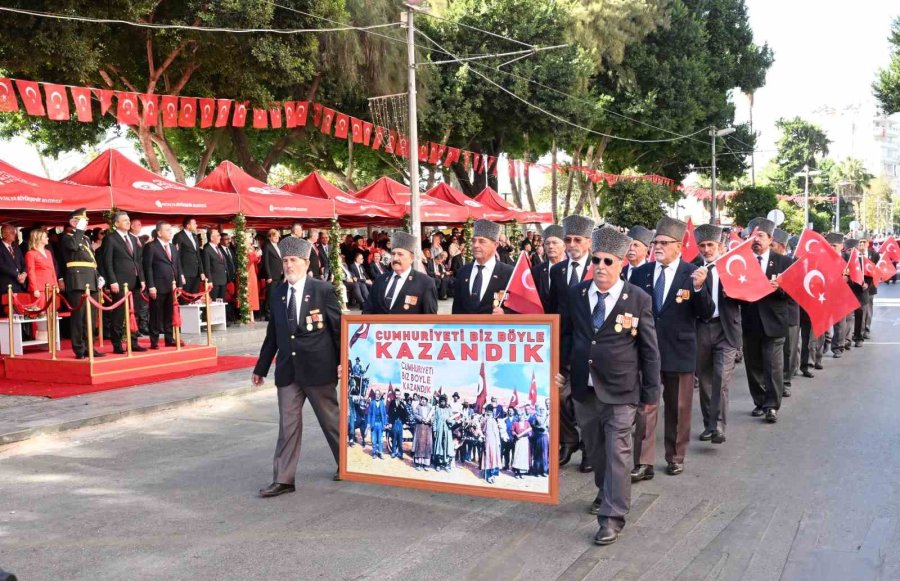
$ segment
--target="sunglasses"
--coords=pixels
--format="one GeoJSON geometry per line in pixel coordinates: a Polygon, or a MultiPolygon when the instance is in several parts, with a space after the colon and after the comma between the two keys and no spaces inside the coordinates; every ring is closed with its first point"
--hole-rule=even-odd
{"type": "Polygon", "coordinates": [[[602,262],[605,266],[611,266],[615,263],[614,259],[607,257],[602,258],[594,256],[592,256],[591,261],[593,265],[598,265],[602,262]]]}

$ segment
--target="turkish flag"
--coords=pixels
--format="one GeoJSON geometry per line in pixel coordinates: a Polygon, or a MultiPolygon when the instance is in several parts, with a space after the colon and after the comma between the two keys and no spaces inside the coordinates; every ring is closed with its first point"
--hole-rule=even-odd
{"type": "Polygon", "coordinates": [[[178,127],[178,99],[176,96],[166,95],[161,96],[161,109],[163,117],[163,127],[167,128],[178,127]]]}
{"type": "Polygon", "coordinates": [[[884,240],[884,241],[879,248],[879,251],[883,257],[887,257],[891,262],[900,262],[900,248],[894,236],[890,236],[884,240]]]}
{"type": "MultiPolygon", "coordinates": [[[[387,138],[387,143],[384,149],[385,153],[394,153],[397,147],[397,143],[398,135],[396,131],[389,131],[387,138]]],[[[377,141],[377,134],[376,139],[377,141]]]]}
{"type": "MultiPolygon", "coordinates": [[[[91,94],[90,89],[78,87],[70,87],[73,102],[75,106],[75,110],[79,121],[84,122],[92,122],[92,113],[91,94]]],[[[0,99],[2,99],[2,90],[0,90],[0,99]]]]}
{"type": "Polygon", "coordinates": [[[335,124],[334,137],[336,138],[343,139],[347,138],[349,130],[349,119],[348,115],[341,113],[336,113],[335,124]]]}
{"type": "Polygon", "coordinates": [[[371,139],[374,127],[372,123],[363,121],[362,126],[362,145],[369,146],[371,139]]]}
{"type": "Polygon", "coordinates": [[[509,401],[508,408],[509,409],[518,407],[519,403],[519,400],[517,392],[517,388],[514,388],[514,392],[509,401]]]}
{"type": "Polygon", "coordinates": [[[0,112],[14,112],[19,110],[18,102],[14,90],[12,81],[7,78],[0,78],[0,112]]]}
{"type": "Polygon", "coordinates": [[[492,176],[497,176],[498,172],[497,171],[497,157],[493,156],[488,156],[487,166],[489,169],[492,176]]]}
{"type": "Polygon", "coordinates": [[[813,335],[818,337],[822,335],[835,323],[859,307],[859,303],[847,284],[843,280],[843,268],[828,260],[818,263],[815,256],[810,255],[796,261],[779,276],[780,287],[800,305],[810,318],[813,335]]]}
{"type": "Polygon", "coordinates": [[[751,248],[753,235],[733,250],[722,255],[716,262],[716,267],[719,272],[719,278],[727,295],[733,299],[754,302],[770,294],[774,291],[751,248]]]}
{"type": "Polygon", "coordinates": [[[142,108],[142,116],[141,125],[148,127],[157,125],[159,108],[158,103],[159,98],[158,95],[152,94],[140,94],[139,98],[142,108]]]}
{"type": "Polygon", "coordinates": [[[257,129],[264,129],[268,128],[268,117],[266,109],[253,108],[253,127],[257,129]]]}
{"type": "Polygon", "coordinates": [[[449,147],[446,158],[445,158],[443,163],[444,167],[450,167],[454,163],[458,162],[460,154],[460,150],[457,148],[449,147]]]}
{"type": "Polygon", "coordinates": [[[880,282],[879,274],[876,268],[876,264],[871,260],[864,257],[862,263],[863,261],[863,266],[864,276],[872,278],[873,284],[877,287],[880,282]]]}
{"type": "Polygon", "coordinates": [[[216,108],[216,100],[213,98],[199,98],[200,118],[200,128],[210,128],[214,123],[216,108]]]}
{"type": "Polygon", "coordinates": [[[363,143],[363,130],[362,121],[354,117],[350,117],[350,125],[353,143],[363,143]]]}
{"type": "Polygon", "coordinates": [[[15,82],[21,98],[28,114],[36,116],[43,116],[45,113],[38,82],[18,80],[18,78],[15,82]]]}
{"type": "Polygon", "coordinates": [[[418,149],[418,158],[420,162],[427,162],[428,158],[428,144],[421,144],[418,149]]]}
{"type": "Polygon", "coordinates": [[[197,105],[197,99],[192,97],[180,97],[180,110],[178,123],[179,127],[195,127],[196,123],[197,105]]]}
{"type": "Polygon", "coordinates": [[[289,129],[296,127],[295,112],[295,103],[291,101],[286,101],[283,103],[284,109],[284,115],[285,127],[289,129]]]}
{"type": "Polygon", "coordinates": [[[49,119],[59,121],[70,119],[69,105],[65,86],[56,84],[44,83],[43,85],[46,101],[47,115],[49,119]]]}
{"type": "Polygon", "coordinates": [[[376,126],[374,132],[374,139],[371,146],[372,149],[376,150],[380,149],[381,146],[384,141],[385,135],[387,131],[384,127],[376,126]]]}
{"type": "Polygon", "coordinates": [[[409,146],[407,136],[398,133],[396,151],[400,156],[404,158],[408,158],[410,154],[409,150],[409,146]]]}
{"type": "Polygon", "coordinates": [[[859,258],[859,254],[857,249],[852,249],[847,265],[848,272],[850,280],[855,283],[861,285],[864,283],[864,273],[859,258]]]}
{"type": "Polygon", "coordinates": [[[282,112],[280,106],[274,106],[269,108],[269,115],[272,128],[281,128],[282,124],[282,112]]]}
{"type": "Polygon", "coordinates": [[[474,169],[475,173],[481,173],[482,169],[481,168],[483,159],[482,158],[482,154],[476,152],[475,156],[474,165],[474,169]]]}
{"type": "Polygon", "coordinates": [[[231,110],[232,100],[230,99],[216,99],[216,117],[214,127],[226,127],[228,124],[229,114],[231,110]]]}
{"type": "Polygon", "coordinates": [[[481,414],[484,406],[488,400],[487,395],[487,387],[484,362],[482,362],[481,365],[476,396],[476,401],[474,402],[474,406],[476,413],[481,414]]]}
{"type": "Polygon", "coordinates": [[[319,103],[312,103],[313,119],[313,123],[317,128],[320,124],[321,118],[322,117],[323,105],[319,103]]]}
{"type": "Polygon", "coordinates": [[[841,269],[842,273],[845,271],[847,265],[841,254],[833,249],[821,234],[808,229],[802,232],[795,251],[794,256],[797,260],[807,257],[812,257],[817,265],[826,262],[830,263],[828,268],[841,269]]]}
{"type": "Polygon", "coordinates": [[[688,262],[692,261],[698,256],[699,251],[695,236],[693,223],[691,218],[688,218],[686,229],[682,239],[682,259],[688,262]]]}
{"type": "Polygon", "coordinates": [[[534,370],[532,373],[532,378],[529,391],[529,400],[532,406],[536,406],[537,402],[537,393],[536,378],[534,370]]]}
{"type": "Polygon", "coordinates": [[[116,116],[119,123],[130,125],[139,125],[140,121],[138,110],[138,98],[136,93],[116,91],[117,105],[117,109],[116,116]]]}
{"type": "Polygon", "coordinates": [[[520,314],[543,314],[544,310],[531,271],[531,264],[526,252],[521,252],[507,288],[504,303],[506,307],[520,314]]]}
{"type": "Polygon", "coordinates": [[[247,111],[247,102],[243,102],[237,104],[234,109],[234,113],[232,119],[232,126],[237,127],[244,127],[246,123],[247,111]]]}
{"type": "Polygon", "coordinates": [[[98,98],[100,102],[100,108],[101,116],[106,115],[112,104],[113,97],[114,95],[114,91],[109,89],[94,89],[94,93],[98,98]]]}
{"type": "Polygon", "coordinates": [[[323,107],[321,115],[321,123],[319,126],[321,132],[327,135],[331,135],[331,130],[335,115],[335,111],[331,108],[323,107]]]}
{"type": "Polygon", "coordinates": [[[304,126],[307,124],[308,110],[308,101],[298,101],[295,105],[295,122],[296,126],[304,126]]]}
{"type": "Polygon", "coordinates": [[[888,260],[886,256],[882,256],[878,263],[876,265],[877,277],[873,277],[873,281],[878,279],[882,282],[889,280],[895,276],[898,271],[891,260],[888,260]]]}
{"type": "Polygon", "coordinates": [[[740,236],[736,230],[732,229],[730,233],[728,244],[727,243],[727,248],[729,251],[732,250],[742,243],[740,236]]]}
{"type": "Polygon", "coordinates": [[[472,152],[464,150],[462,152],[463,158],[463,162],[464,169],[467,173],[471,166],[471,158],[472,152]]]}
{"type": "Polygon", "coordinates": [[[446,149],[446,146],[432,142],[429,144],[429,148],[428,163],[434,165],[438,164],[442,156],[446,149]]]}

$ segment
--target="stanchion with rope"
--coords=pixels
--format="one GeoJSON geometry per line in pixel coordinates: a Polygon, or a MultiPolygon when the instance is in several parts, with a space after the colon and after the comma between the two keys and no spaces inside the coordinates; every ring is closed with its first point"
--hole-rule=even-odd
{"type": "Polygon", "coordinates": [[[124,317],[126,333],[126,345],[127,357],[132,357],[131,335],[130,300],[129,288],[127,283],[124,283],[123,288],[123,293],[126,298],[124,307],[125,309],[125,319],[124,317]]]}
{"type": "Polygon", "coordinates": [[[15,358],[15,351],[14,340],[15,336],[13,326],[14,300],[12,285],[10,284],[7,289],[8,309],[8,320],[9,342],[9,358],[15,358]]]}
{"type": "Polygon", "coordinates": [[[205,299],[207,326],[206,330],[207,332],[207,346],[212,346],[212,333],[211,328],[212,324],[211,309],[211,283],[207,280],[205,283],[205,299]]]}
{"type": "MultiPolygon", "coordinates": [[[[55,344],[53,340],[54,339],[51,320],[53,315],[52,306],[48,305],[45,311],[46,323],[47,330],[48,350],[52,358],[53,357],[55,344]]],[[[45,283],[45,289],[44,296],[48,301],[50,298],[50,285],[45,283]]]]}
{"type": "Polygon", "coordinates": [[[58,323],[58,317],[57,298],[58,288],[54,285],[51,290],[51,316],[53,332],[51,356],[52,360],[56,360],[58,352],[56,346],[56,341],[59,332],[58,323]]]}
{"type": "Polygon", "coordinates": [[[84,297],[82,304],[86,310],[85,314],[86,320],[88,357],[89,361],[91,374],[93,374],[94,351],[93,340],[93,330],[92,315],[90,305],[90,286],[89,284],[85,286],[84,297]]]}
{"type": "Polygon", "coordinates": [[[103,305],[104,297],[102,289],[97,288],[97,303],[99,304],[98,309],[97,319],[98,329],[98,346],[102,348],[104,339],[103,332],[103,305]]]}
{"type": "Polygon", "coordinates": [[[172,284],[173,314],[173,332],[177,351],[181,351],[181,325],[180,308],[178,302],[177,284],[174,280],[172,284]],[[177,320],[177,326],[176,323],[176,318],[177,320]]]}

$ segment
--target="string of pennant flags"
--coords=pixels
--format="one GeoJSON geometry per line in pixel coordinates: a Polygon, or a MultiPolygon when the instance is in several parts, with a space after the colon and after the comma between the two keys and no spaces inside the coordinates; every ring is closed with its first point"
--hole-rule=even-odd
{"type": "MultiPolygon", "coordinates": [[[[260,130],[314,126],[322,133],[338,139],[351,139],[355,143],[404,158],[410,155],[408,139],[406,135],[338,111],[321,103],[306,101],[279,101],[266,108],[250,107],[248,102],[225,98],[188,97],[57,84],[18,79],[0,78],[0,112],[19,112],[19,98],[28,116],[43,116],[56,121],[71,121],[70,95],[75,114],[79,122],[94,122],[93,100],[99,101],[100,117],[112,112],[118,122],[126,125],[152,127],[160,124],[166,128],[203,128],[248,127],[260,130]]],[[[449,167],[455,163],[462,163],[466,172],[498,174],[498,156],[471,151],[434,142],[425,142],[418,147],[418,161],[437,167],[449,167]]],[[[507,157],[509,176],[514,180],[519,171],[535,169],[541,171],[581,172],[593,183],[606,182],[609,186],[621,181],[647,181],[675,188],[675,180],[657,175],[623,175],[607,173],[588,166],[560,164],[543,164],[507,157]]]]}

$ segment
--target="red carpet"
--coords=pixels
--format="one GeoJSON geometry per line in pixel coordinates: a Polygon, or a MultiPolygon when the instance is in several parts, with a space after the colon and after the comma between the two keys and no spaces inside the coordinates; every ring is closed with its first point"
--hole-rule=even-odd
{"type": "MultiPolygon", "coordinates": [[[[99,383],[75,383],[62,381],[52,382],[46,380],[38,381],[0,377],[0,395],[40,396],[54,398],[69,397],[89,393],[189,377],[253,367],[256,361],[256,357],[238,356],[219,356],[211,366],[199,366],[188,361],[167,368],[172,370],[159,371],[149,377],[133,377],[139,373],[133,373],[131,378],[110,380],[99,383]]],[[[118,359],[117,363],[121,365],[126,358],[122,356],[109,355],[95,361],[102,362],[118,359]]],[[[215,348],[186,348],[182,349],[181,354],[215,348]]],[[[28,358],[15,358],[14,363],[23,363],[28,358]]],[[[40,364],[33,359],[28,366],[33,368],[40,364]]],[[[55,376],[61,379],[67,376],[66,371],[55,376]]],[[[136,363],[141,359],[136,356],[130,360],[136,363]]],[[[173,348],[170,353],[175,353],[173,348]]],[[[247,377],[249,382],[249,371],[247,377]]]]}

